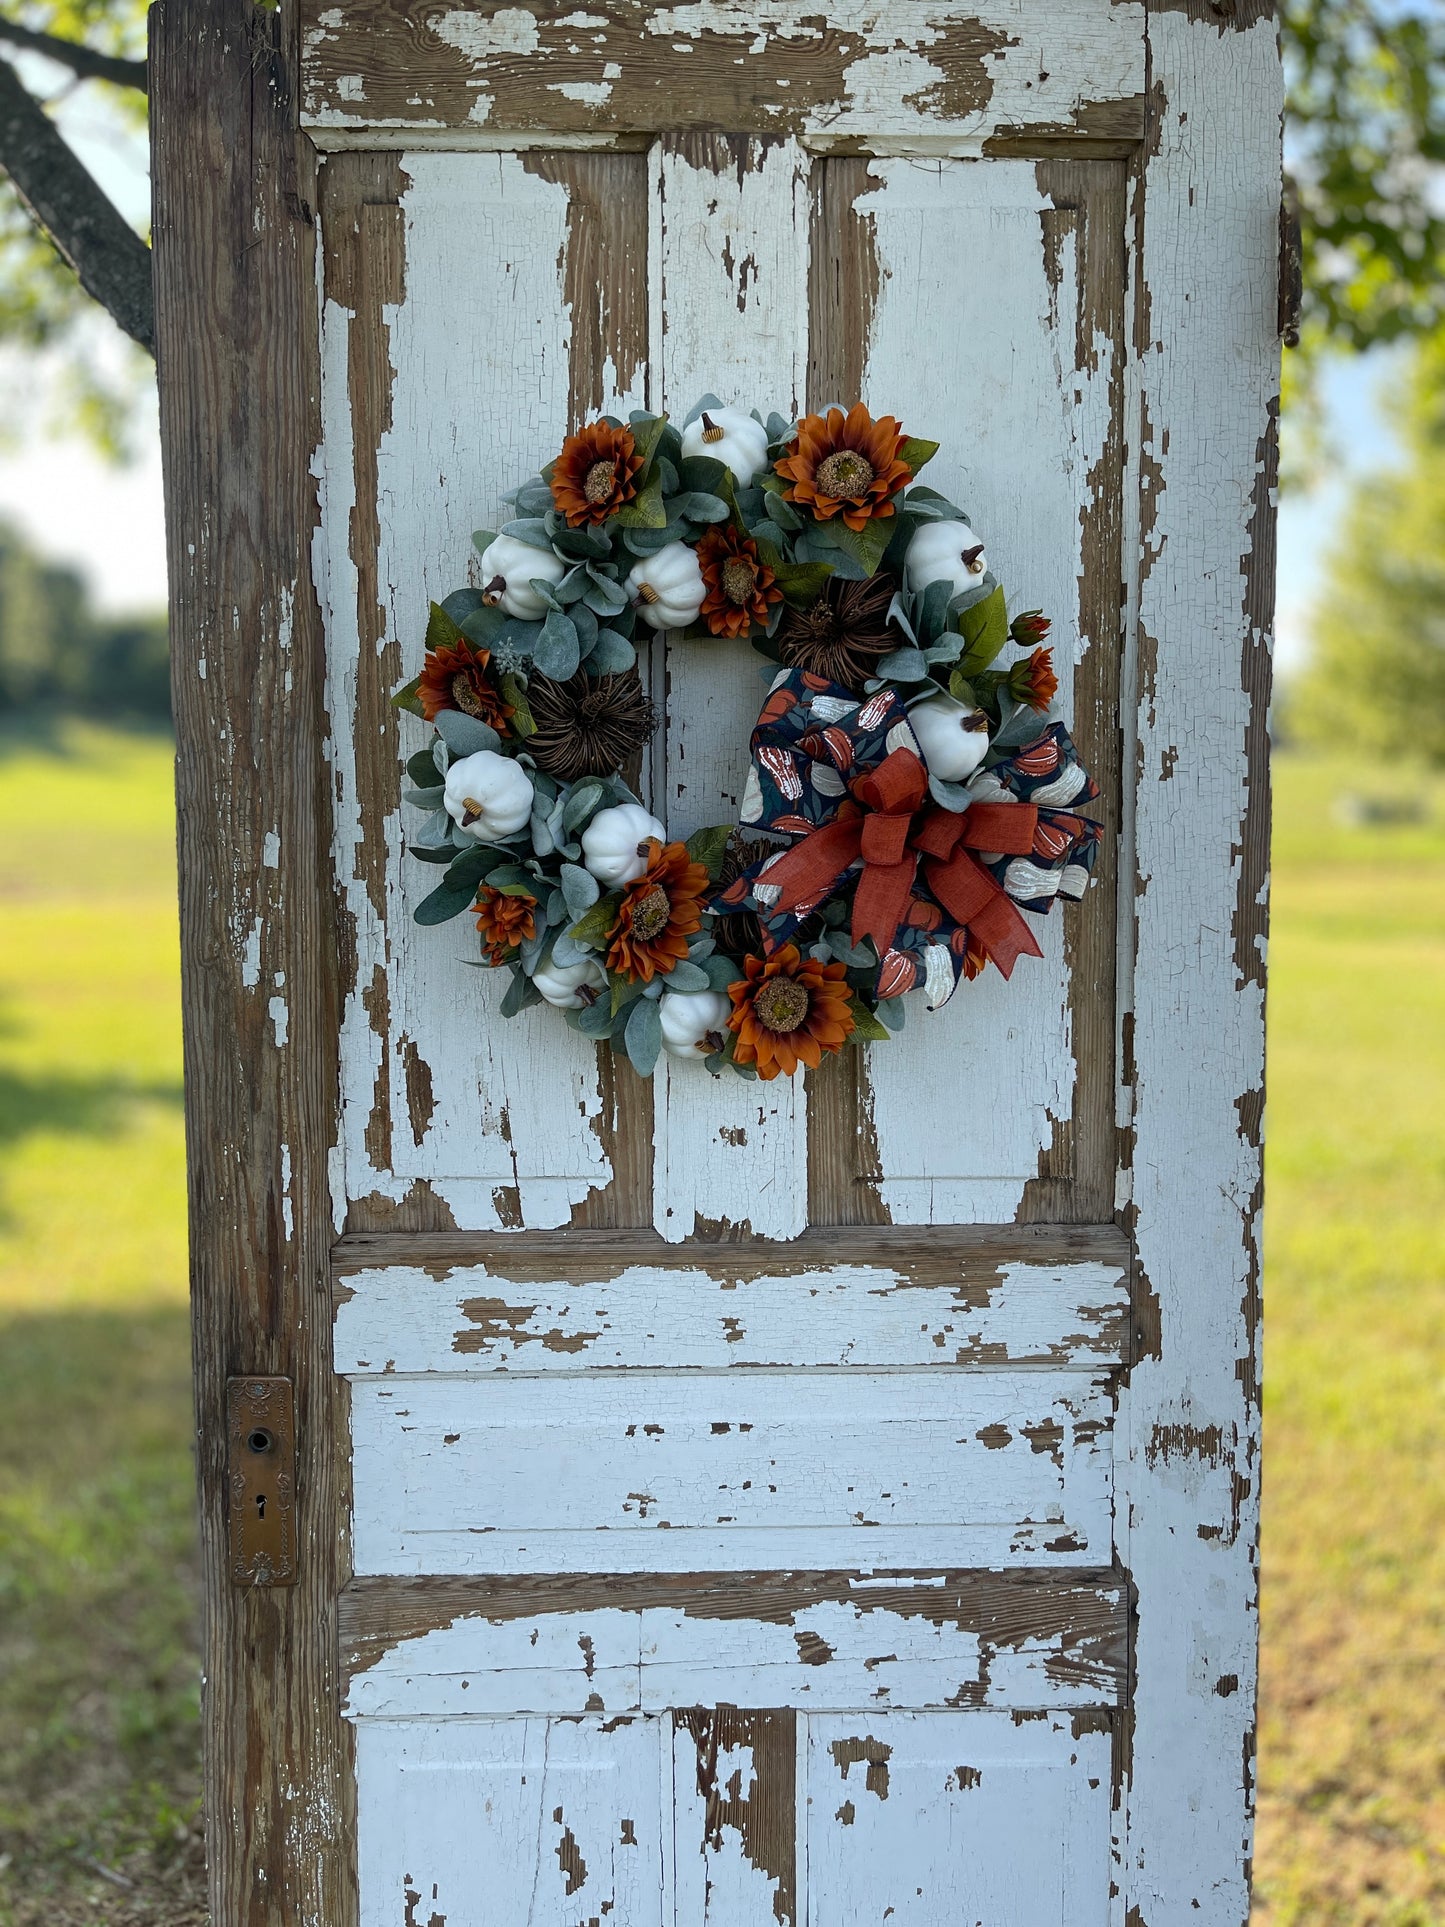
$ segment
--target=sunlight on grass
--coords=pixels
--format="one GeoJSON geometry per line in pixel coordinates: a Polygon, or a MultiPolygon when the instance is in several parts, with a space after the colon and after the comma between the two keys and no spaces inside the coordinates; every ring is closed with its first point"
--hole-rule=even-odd
{"type": "MultiPolygon", "coordinates": [[[[0,1601],[0,1927],[59,1927],[96,1920],[173,1927],[199,1921],[193,1538],[170,748],[161,740],[66,726],[43,745],[0,747],[0,1601]]],[[[1277,770],[1267,1166],[1265,1536],[1257,1917],[1271,1927],[1445,1927],[1445,998],[1445,784],[1435,783],[1429,820],[1346,828],[1334,807],[1356,780],[1349,768],[1282,757],[1277,770]]]]}

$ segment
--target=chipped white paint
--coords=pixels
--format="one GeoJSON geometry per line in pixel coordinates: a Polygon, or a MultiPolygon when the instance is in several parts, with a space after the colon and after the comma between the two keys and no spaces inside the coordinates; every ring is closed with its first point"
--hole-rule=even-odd
{"type": "Polygon", "coordinates": [[[807,1720],[808,1860],[808,1927],[889,1920],[899,1927],[935,1927],[939,1923],[986,1923],[986,1927],[1106,1927],[1109,1917],[1108,1887],[1110,1736],[1056,1716],[1017,1722],[1002,1714],[921,1714],[897,1712],[880,1717],[834,1716],[807,1720]]]}
{"type": "MultiPolygon", "coordinates": [[[[808,213],[806,157],[791,143],[704,141],[687,154],[654,150],[653,357],[661,372],[661,404],[680,420],[703,393],[714,392],[730,404],[788,407],[803,394],[807,356],[808,213]]],[[[656,1226],[668,1240],[686,1238],[709,1223],[748,1226],[756,1236],[790,1238],[806,1227],[807,1215],[806,1098],[802,1079],[716,1081],[668,1058],[658,1073],[654,1189],[656,1226]]],[[[748,766],[747,745],[768,681],[758,655],[747,644],[718,641],[670,647],[661,814],[673,833],[684,837],[703,825],[736,820],[748,766]]]]}
{"type": "Polygon", "coordinates": [[[1085,1366],[1119,1359],[1128,1294],[1124,1270],[1104,1263],[1003,1265],[992,1286],[919,1284],[898,1265],[838,1263],[810,1271],[754,1276],[728,1271],[725,1249],[709,1268],[632,1265],[585,1283],[566,1278],[521,1282],[483,1264],[454,1267],[442,1278],[419,1266],[385,1267],[349,1275],[335,1325],[335,1368],[349,1375],[467,1371],[549,1376],[640,1367],[663,1359],[674,1369],[708,1370],[765,1367],[893,1368],[1021,1363],[1085,1366]]]}
{"type": "MultiPolygon", "coordinates": [[[[657,1713],[672,1707],[719,1703],[758,1709],[839,1710],[901,1706],[916,1710],[964,1705],[1017,1708],[1100,1707],[1119,1697],[1118,1665],[1101,1647],[1058,1630],[1006,1636],[950,1620],[946,1611],[892,1606],[886,1587],[860,1579],[851,1598],[812,1601],[780,1620],[735,1618],[666,1606],[541,1613],[505,1620],[475,1614],[398,1643],[352,1678],[346,1711],[352,1718],[435,1719],[473,1715],[657,1713]]],[[[1117,1581],[1101,1587],[1123,1611],[1122,1589],[1117,1581]]]]}
{"type": "Polygon", "coordinates": [[[712,1757],[682,1716],[359,1721],[361,1927],[444,1919],[450,1927],[487,1927],[494,1921],[553,1927],[610,1919],[632,1927],[757,1927],[779,1920],[814,1927],[887,1920],[908,1927],[983,1922],[989,1927],[1103,1927],[1108,1918],[1109,1735],[1057,1715],[1025,1718],[985,1711],[910,1713],[811,1714],[798,1720],[796,1794],[762,1783],[789,1763],[786,1749],[772,1765],[742,1728],[722,1738],[712,1757]],[[782,1884],[769,1862],[796,1841],[796,1871],[785,1869],[794,1909],[778,1912],[782,1884]],[[760,1809],[766,1797],[783,1809],[770,1838],[760,1809]]]}
{"type": "MultiPolygon", "coordinates": [[[[1081,524],[1093,468],[1108,432],[1113,355],[1108,341],[1094,342],[1098,365],[1078,367],[1075,347],[1079,265],[1072,235],[1059,246],[1053,285],[1044,258],[1042,217],[1052,208],[1031,162],[938,163],[892,160],[871,164],[876,185],[856,202],[876,235],[881,285],[867,350],[864,398],[943,443],[922,479],[959,503],[984,540],[1012,607],[1048,611],[1064,712],[1069,713],[1080,639],[1081,524]]],[[[1073,1074],[1068,974],[1064,962],[1064,911],[1030,923],[1045,950],[1043,959],[1025,959],[1007,983],[993,970],[960,987],[943,1012],[913,1010],[905,1035],[872,1050],[868,1062],[883,1200],[895,1223],[994,1222],[1011,1218],[1055,1128],[1071,1114],[1073,1074]]]]}
{"type": "Polygon", "coordinates": [[[352,1388],[354,1555],[358,1573],[640,1572],[952,1566],[1107,1562],[1110,1545],[1112,1387],[1108,1378],[1034,1370],[967,1375],[943,1368],[926,1373],[766,1371],[709,1375],[650,1372],[548,1379],[445,1376],[358,1378],[352,1388]]]}
{"type": "Polygon", "coordinates": [[[1230,32],[1165,11],[1151,20],[1152,72],[1167,104],[1143,184],[1146,334],[1140,379],[1144,466],[1155,480],[1144,499],[1146,558],[1141,588],[1134,1045],[1133,1196],[1143,1299],[1158,1330],[1157,1355],[1141,1356],[1123,1393],[1117,1477],[1130,1496],[1118,1550],[1139,1591],[1135,1720],[1120,1856],[1121,1907],[1145,1927],[1186,1920],[1232,1927],[1249,1916],[1257,1621],[1258,1423],[1254,1285],[1258,1260],[1260,1152],[1249,1122],[1263,1095],[1263,976],[1250,942],[1256,892],[1242,873],[1246,812],[1267,806],[1249,791],[1244,749],[1251,726],[1265,727],[1244,682],[1268,662],[1271,582],[1250,593],[1249,571],[1266,565],[1255,544],[1273,512],[1263,468],[1269,410],[1277,395],[1276,287],[1280,80],[1274,21],[1230,32]]]}

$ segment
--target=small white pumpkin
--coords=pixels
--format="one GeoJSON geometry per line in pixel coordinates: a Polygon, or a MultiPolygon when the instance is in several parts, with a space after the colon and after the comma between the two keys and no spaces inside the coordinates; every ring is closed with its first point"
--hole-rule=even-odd
{"type": "Polygon", "coordinates": [[[904,559],[907,586],[916,594],[939,579],[949,581],[953,595],[981,586],[987,567],[987,561],[983,546],[967,523],[955,520],[923,522],[910,540],[904,559]]]}
{"type": "Polygon", "coordinates": [[[694,550],[684,542],[668,543],[653,556],[641,559],[628,575],[626,585],[641,617],[656,630],[685,628],[698,617],[706,591],[699,564],[694,550]]]}
{"type": "Polygon", "coordinates": [[[642,875],[647,867],[647,843],[651,839],[666,843],[666,826],[639,805],[624,804],[601,809],[591,820],[581,838],[584,866],[606,890],[626,885],[642,875]]]}
{"type": "Polygon", "coordinates": [[[931,774],[947,782],[961,782],[973,775],[983,762],[989,747],[987,719],[981,710],[971,710],[948,695],[941,694],[918,701],[908,711],[908,721],[917,739],[926,766],[931,774]]]}
{"type": "Polygon", "coordinates": [[[731,1007],[729,998],[721,991],[710,990],[695,992],[663,992],[660,1005],[660,1019],[663,1047],[672,1057],[701,1060],[720,1048],[727,1035],[726,1026],[731,1007]]]}
{"type": "Polygon", "coordinates": [[[557,1009],[577,1009],[596,1000],[586,993],[604,990],[607,983],[606,971],[601,963],[593,959],[585,959],[577,964],[564,966],[549,962],[541,965],[534,971],[531,980],[546,1001],[557,1009]]]}
{"type": "Polygon", "coordinates": [[[569,566],[554,554],[501,533],[481,554],[484,601],[490,606],[500,606],[506,615],[521,620],[542,620],[548,612],[548,606],[530,584],[537,579],[553,585],[561,581],[569,566]]]}
{"type": "Polygon", "coordinates": [[[717,408],[703,413],[683,429],[680,441],[684,458],[705,457],[725,463],[741,486],[747,486],[767,464],[768,432],[753,416],[735,408],[717,408]]]}
{"type": "Polygon", "coordinates": [[[526,826],[532,811],[534,787],[525,769],[517,761],[486,749],[453,762],[445,775],[444,805],[455,822],[468,834],[481,843],[509,836],[526,826]]]}

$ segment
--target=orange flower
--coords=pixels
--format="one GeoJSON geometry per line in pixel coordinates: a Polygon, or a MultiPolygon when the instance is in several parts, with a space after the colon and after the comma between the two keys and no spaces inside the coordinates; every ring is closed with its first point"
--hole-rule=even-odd
{"type": "Polygon", "coordinates": [[[492,965],[500,965],[521,943],[534,937],[537,900],[529,895],[509,894],[484,883],[478,891],[474,906],[478,929],[492,965]]]}
{"type": "Polygon", "coordinates": [[[726,523],[709,527],[697,545],[698,561],[707,591],[700,610],[713,635],[745,636],[753,626],[765,627],[770,606],[782,600],[782,590],[776,586],[774,572],[761,561],[755,540],[726,523]]]}
{"type": "Polygon", "coordinates": [[[1039,711],[1047,710],[1058,690],[1058,679],[1052,667],[1051,650],[1047,648],[1038,648],[1025,660],[1015,663],[1007,672],[1007,684],[1010,695],[1015,699],[1039,711]]]}
{"type": "Polygon", "coordinates": [[[651,838],[647,871],[626,888],[610,932],[606,966],[632,981],[651,982],[655,974],[669,974],[687,955],[687,937],[701,928],[701,898],[711,887],[706,865],[692,861],[682,841],[663,845],[651,838]]]}
{"type": "Polygon", "coordinates": [[[860,402],[845,416],[840,408],[831,409],[826,417],[808,415],[800,422],[798,436],[787,454],[774,462],[775,471],[791,483],[784,495],[807,508],[820,521],[842,514],[847,527],[860,532],[871,518],[893,516],[892,496],[912,478],[912,470],[898,456],[904,440],[898,421],[886,415],[875,422],[860,402]]]}
{"type": "Polygon", "coordinates": [[[459,710],[491,726],[505,738],[514,709],[503,701],[490,673],[490,652],[463,641],[428,651],[416,692],[426,720],[433,722],[439,712],[449,709],[459,710]]]}
{"type": "Polygon", "coordinates": [[[643,466],[631,431],[598,420],[566,439],[555,463],[550,484],[555,505],[571,527],[604,523],[637,495],[638,475],[643,466]]]}
{"type": "Polygon", "coordinates": [[[824,1053],[836,1053],[855,1029],[844,965],[804,959],[796,945],[787,944],[767,960],[751,955],[742,960],[747,979],[728,986],[734,1009],[727,1023],[737,1036],[735,1062],[755,1064],[762,1080],[795,1073],[799,1063],[816,1070],[824,1053]]]}

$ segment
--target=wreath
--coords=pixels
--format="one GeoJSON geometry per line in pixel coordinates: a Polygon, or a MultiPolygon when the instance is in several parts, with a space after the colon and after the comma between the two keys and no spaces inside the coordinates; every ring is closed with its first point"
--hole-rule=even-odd
{"type": "Polygon", "coordinates": [[[1076,809],[1099,795],[1053,707],[1058,687],[1041,612],[1014,615],[962,510],[914,479],[938,448],[858,404],[793,421],[725,406],[708,395],[678,428],[662,413],[598,419],[567,438],[555,459],[507,498],[517,517],[474,536],[473,582],[430,607],[424,669],[392,699],[435,727],[433,741],[408,759],[406,800],[426,816],[408,849],[445,873],[413,913],[422,925],[474,912],[486,966],[510,971],[503,1016],[544,1002],[649,1075],[662,1052],[764,1080],[902,1030],[908,991],[936,1009],[991,962],[1008,978],[1019,956],[1042,954],[1024,915],[1082,895],[1096,860],[1100,828],[1076,809]],[[674,841],[629,785],[657,719],[636,667],[639,637],[666,631],[692,642],[747,638],[776,670],[751,738],[751,766],[738,820],[674,841]]]}

